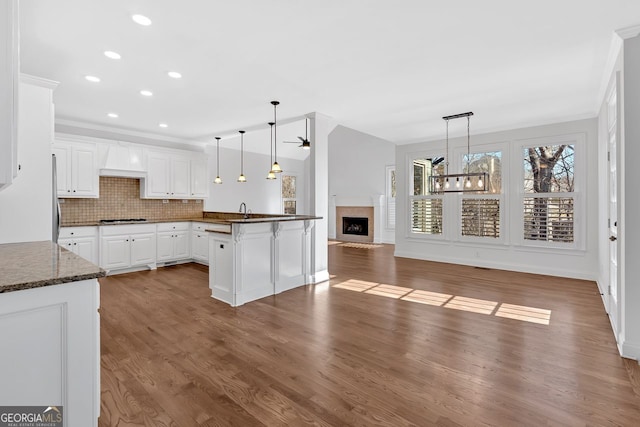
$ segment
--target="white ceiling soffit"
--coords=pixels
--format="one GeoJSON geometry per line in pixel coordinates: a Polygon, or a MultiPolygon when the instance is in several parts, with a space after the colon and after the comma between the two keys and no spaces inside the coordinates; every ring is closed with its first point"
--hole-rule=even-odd
{"type": "Polygon", "coordinates": [[[271,100],[279,100],[278,115],[283,120],[316,111],[332,117],[337,123],[399,144],[443,137],[442,116],[473,110],[472,133],[477,133],[595,116],[598,92],[614,30],[640,23],[640,0],[540,0],[535,2],[459,0],[455,2],[358,0],[289,1],[283,0],[191,1],[147,0],[21,0],[22,71],[61,82],[54,96],[57,118],[184,140],[208,141],[219,132],[263,125],[272,119],[271,100]],[[146,28],[131,21],[131,14],[146,14],[154,23],[146,28]],[[106,49],[121,54],[119,61],[103,56],[106,49]],[[183,73],[181,80],[167,77],[168,70],[183,73]],[[99,76],[100,84],[84,80],[85,75],[99,76]],[[138,93],[145,88],[154,94],[148,99],[138,93]],[[117,119],[107,117],[108,112],[117,112],[117,119]]]}

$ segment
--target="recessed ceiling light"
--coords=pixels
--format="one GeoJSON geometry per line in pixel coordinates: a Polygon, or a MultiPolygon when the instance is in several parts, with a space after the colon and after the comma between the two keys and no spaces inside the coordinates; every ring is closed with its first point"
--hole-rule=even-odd
{"type": "Polygon", "coordinates": [[[169,73],[168,71],[168,76],[175,79],[179,79],[182,78],[182,77],[181,73],[174,71],[170,71],[169,73]]]}
{"type": "Polygon", "coordinates": [[[140,94],[144,96],[149,97],[153,96],[153,93],[151,91],[147,90],[142,90],[141,89],[140,94]]]}
{"type": "Polygon", "coordinates": [[[85,79],[91,82],[97,83],[101,81],[100,78],[99,78],[95,76],[87,75],[86,74],[85,79]]]}
{"type": "Polygon", "coordinates": [[[147,17],[143,15],[137,14],[133,15],[132,16],[133,21],[143,26],[148,26],[152,24],[152,21],[147,17]]]}
{"type": "Polygon", "coordinates": [[[163,128],[167,128],[169,126],[165,123],[159,123],[159,127],[163,128]]]}
{"type": "Polygon", "coordinates": [[[104,54],[107,57],[111,59],[121,59],[121,55],[116,52],[112,51],[105,51],[104,54]]]}
{"type": "Polygon", "coordinates": [[[119,117],[118,114],[114,113],[108,113],[108,115],[107,113],[108,117],[113,118],[117,118],[119,117]]]}

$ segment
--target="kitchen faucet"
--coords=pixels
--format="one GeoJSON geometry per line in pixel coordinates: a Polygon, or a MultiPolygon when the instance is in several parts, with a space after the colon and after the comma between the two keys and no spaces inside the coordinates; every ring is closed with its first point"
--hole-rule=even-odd
{"type": "Polygon", "coordinates": [[[248,219],[249,216],[247,212],[247,207],[245,202],[242,202],[240,205],[239,212],[244,214],[244,219],[248,219]],[[244,207],[244,211],[243,209],[244,207]]]}

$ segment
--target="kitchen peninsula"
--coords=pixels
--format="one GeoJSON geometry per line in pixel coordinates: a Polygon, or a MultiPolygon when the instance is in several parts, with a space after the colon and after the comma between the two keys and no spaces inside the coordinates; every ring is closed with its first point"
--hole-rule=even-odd
{"type": "Polygon", "coordinates": [[[0,376],[2,383],[0,390],[0,402],[7,406],[44,405],[64,408],[64,426],[96,426],[100,410],[100,325],[99,312],[100,291],[97,278],[105,276],[104,270],[50,241],[0,244],[0,341],[3,345],[0,355],[0,376]]]}
{"type": "Polygon", "coordinates": [[[311,231],[316,220],[322,217],[297,215],[289,216],[263,215],[239,216],[235,214],[225,214],[205,213],[205,218],[218,222],[205,230],[209,232],[209,285],[212,291],[212,297],[227,303],[236,306],[310,283],[311,267],[311,231]]]}

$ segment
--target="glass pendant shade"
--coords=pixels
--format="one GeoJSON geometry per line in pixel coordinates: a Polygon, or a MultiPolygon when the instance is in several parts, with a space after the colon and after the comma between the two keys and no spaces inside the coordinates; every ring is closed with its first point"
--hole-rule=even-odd
{"type": "Polygon", "coordinates": [[[219,149],[220,137],[215,137],[216,141],[217,157],[216,156],[217,164],[217,175],[213,182],[216,184],[222,184],[222,180],[220,176],[219,169],[220,171],[220,154],[219,149]]]}
{"type": "Polygon", "coordinates": [[[245,183],[247,181],[245,176],[243,172],[243,149],[244,135],[245,131],[241,130],[239,132],[241,136],[241,173],[237,180],[237,181],[241,183],[245,183]]]}
{"type": "Polygon", "coordinates": [[[270,165],[271,167],[266,178],[266,179],[271,180],[272,180],[276,179],[276,175],[275,175],[272,164],[273,164],[273,131],[274,131],[273,127],[275,124],[275,122],[269,122],[270,130],[270,146],[271,152],[270,165]]]}
{"type": "Polygon", "coordinates": [[[283,172],[280,166],[277,161],[277,115],[276,113],[277,105],[279,105],[279,101],[272,101],[271,103],[274,107],[274,119],[273,123],[274,123],[273,129],[274,141],[274,161],[271,168],[271,172],[277,173],[281,173],[283,172]]]}

